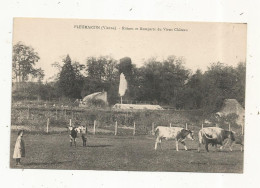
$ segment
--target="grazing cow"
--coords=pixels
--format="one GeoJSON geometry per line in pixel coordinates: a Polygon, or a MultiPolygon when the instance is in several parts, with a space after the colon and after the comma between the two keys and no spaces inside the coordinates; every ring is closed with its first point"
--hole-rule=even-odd
{"type": "Polygon", "coordinates": [[[200,148],[201,144],[205,144],[205,148],[207,152],[209,151],[208,148],[208,144],[213,144],[211,145],[217,147],[217,145],[221,145],[221,149],[223,148],[223,144],[224,140],[229,139],[231,140],[229,147],[232,152],[231,146],[233,141],[235,141],[234,133],[232,131],[228,131],[218,127],[207,127],[201,129],[198,134],[199,142],[198,151],[200,151],[200,148]]]}
{"type": "Polygon", "coordinates": [[[185,150],[187,150],[187,149],[186,145],[184,141],[185,141],[186,137],[191,138],[189,139],[194,140],[193,135],[193,131],[189,130],[179,127],[170,127],[158,126],[155,130],[155,134],[157,138],[156,137],[155,148],[156,151],[157,147],[158,142],[159,143],[161,148],[161,143],[162,139],[171,140],[173,140],[172,139],[176,141],[176,151],[178,151],[178,143],[181,142],[184,146],[185,150]]]}
{"type": "Polygon", "coordinates": [[[69,131],[70,129],[70,135],[69,133],[70,139],[70,146],[72,146],[72,143],[73,141],[76,148],[76,141],[77,135],[80,131],[80,129],[75,127],[68,127],[69,131]]]}
{"type": "MultiPolygon", "coordinates": [[[[237,133],[233,132],[235,135],[235,141],[232,143],[237,144],[241,146],[241,151],[243,151],[244,143],[244,135],[240,134],[235,134],[237,133]]],[[[226,142],[223,147],[224,148],[228,143],[229,142],[226,142]]],[[[231,142],[230,147],[232,144],[231,142]]]]}

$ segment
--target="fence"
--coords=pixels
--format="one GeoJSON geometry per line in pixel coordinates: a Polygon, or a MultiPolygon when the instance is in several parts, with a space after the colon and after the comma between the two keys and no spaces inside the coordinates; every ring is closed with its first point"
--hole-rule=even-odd
{"type": "MultiPolygon", "coordinates": [[[[21,106],[12,106],[12,125],[29,126],[40,130],[51,131],[55,128],[64,128],[70,125],[87,125],[93,134],[105,133],[110,134],[123,135],[125,134],[130,135],[153,134],[156,126],[177,126],[192,129],[200,129],[203,118],[201,111],[178,111],[174,110],[154,111],[145,111],[141,110],[127,111],[116,111],[109,109],[85,109],[73,107],[57,107],[53,106],[49,107],[21,106]],[[118,126],[115,128],[115,123],[118,126]]],[[[230,129],[234,130],[234,126],[230,125],[230,129]]]]}

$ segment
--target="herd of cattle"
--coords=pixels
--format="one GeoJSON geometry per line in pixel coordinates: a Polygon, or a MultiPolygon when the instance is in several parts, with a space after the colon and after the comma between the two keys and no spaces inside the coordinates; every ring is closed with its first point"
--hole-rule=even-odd
{"type": "MultiPolygon", "coordinates": [[[[241,145],[241,151],[243,151],[243,147],[244,143],[243,135],[236,135],[235,137],[235,132],[227,130],[217,127],[206,127],[201,129],[198,133],[198,151],[200,151],[201,144],[204,144],[207,152],[209,143],[217,149],[217,145],[221,145],[220,149],[222,150],[224,146],[228,145],[231,152],[232,150],[231,146],[235,143],[241,145]]],[[[179,142],[183,145],[185,150],[188,150],[184,140],[187,138],[194,140],[194,132],[188,129],[180,127],[171,127],[157,126],[155,130],[155,134],[156,138],[155,143],[155,150],[157,150],[158,143],[161,149],[161,143],[163,139],[168,140],[175,140],[176,144],[176,151],[180,150],[178,146],[179,142]]],[[[86,148],[87,136],[87,126],[82,126],[74,127],[70,126],[66,128],[69,130],[70,142],[70,146],[74,144],[76,148],[76,139],[80,133],[83,145],[86,148]]]]}

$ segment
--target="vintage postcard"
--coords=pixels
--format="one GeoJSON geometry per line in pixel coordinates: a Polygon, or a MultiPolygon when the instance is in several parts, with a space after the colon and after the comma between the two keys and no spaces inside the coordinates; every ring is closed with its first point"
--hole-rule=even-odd
{"type": "Polygon", "coordinates": [[[244,153],[245,86],[246,68],[247,24],[236,23],[145,21],[64,19],[22,18],[14,18],[13,29],[12,86],[11,133],[10,144],[10,168],[31,169],[96,170],[129,171],[210,172],[219,173],[243,173],[244,153]]]}

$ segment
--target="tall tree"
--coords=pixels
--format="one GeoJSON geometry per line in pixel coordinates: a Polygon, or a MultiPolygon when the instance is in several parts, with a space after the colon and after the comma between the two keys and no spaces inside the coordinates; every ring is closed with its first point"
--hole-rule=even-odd
{"type": "Polygon", "coordinates": [[[184,61],[182,58],[178,58],[174,56],[170,56],[165,60],[163,61],[162,65],[162,69],[160,77],[161,81],[160,88],[161,92],[160,99],[163,103],[170,104],[176,107],[176,108],[180,108],[180,104],[181,99],[180,97],[186,82],[190,73],[189,72],[184,66],[184,61]]]}
{"type": "Polygon", "coordinates": [[[102,81],[101,80],[104,78],[105,74],[105,70],[106,58],[101,56],[101,57],[98,58],[94,57],[88,57],[87,60],[87,67],[86,71],[89,78],[90,77],[94,79],[102,81]]]}
{"type": "Polygon", "coordinates": [[[17,83],[18,82],[23,82],[28,80],[30,74],[31,75],[34,77],[35,77],[39,76],[40,78],[44,76],[43,71],[42,69],[36,69],[35,66],[34,68],[36,61],[37,63],[40,58],[37,52],[35,52],[33,48],[29,46],[27,46],[21,42],[19,42],[13,46],[13,56],[12,61],[13,75],[13,79],[15,79],[17,83]]]}
{"type": "Polygon", "coordinates": [[[118,86],[118,76],[119,78],[117,67],[117,61],[111,57],[109,56],[101,56],[99,57],[89,57],[87,58],[86,67],[86,72],[87,76],[84,80],[83,89],[81,93],[82,98],[83,97],[87,95],[95,92],[106,91],[108,92],[108,101],[110,104],[114,104],[118,98],[117,94],[118,86]],[[116,88],[117,85],[117,90],[116,88]]]}
{"type": "Polygon", "coordinates": [[[79,79],[77,70],[75,70],[75,66],[73,67],[70,56],[68,54],[67,56],[63,61],[64,65],[62,67],[61,71],[59,75],[59,79],[58,84],[62,96],[73,98],[80,98],[80,92],[81,90],[79,82],[80,81],[79,79]]]}
{"type": "Polygon", "coordinates": [[[140,87],[142,91],[138,93],[140,100],[146,100],[153,101],[153,103],[157,103],[170,104],[176,107],[178,107],[182,91],[187,79],[188,79],[189,72],[183,65],[183,58],[177,58],[174,56],[169,56],[165,61],[159,61],[155,58],[149,59],[141,69],[138,69],[143,73],[139,73],[139,79],[142,83],[140,87]]]}

